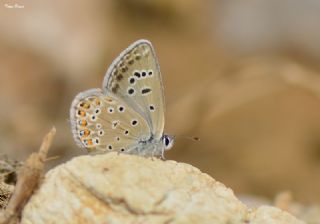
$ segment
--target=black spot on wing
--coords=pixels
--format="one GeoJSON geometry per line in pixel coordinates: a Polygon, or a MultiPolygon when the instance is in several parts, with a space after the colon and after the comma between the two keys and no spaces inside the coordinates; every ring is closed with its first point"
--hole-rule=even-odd
{"type": "Polygon", "coordinates": [[[135,77],[140,78],[141,76],[142,75],[138,72],[134,72],[134,76],[137,76],[135,77]]]}
{"type": "Polygon", "coordinates": [[[143,88],[141,91],[142,95],[144,95],[152,91],[151,88],[143,88]]]}

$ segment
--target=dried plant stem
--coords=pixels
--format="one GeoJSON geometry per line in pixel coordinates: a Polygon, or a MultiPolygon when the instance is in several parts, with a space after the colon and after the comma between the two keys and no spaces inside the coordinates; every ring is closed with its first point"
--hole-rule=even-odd
{"type": "Polygon", "coordinates": [[[45,136],[41,145],[39,152],[31,154],[23,166],[20,170],[18,174],[17,184],[16,185],[12,196],[6,208],[0,215],[0,224],[10,224],[17,223],[23,208],[26,203],[38,185],[44,168],[44,163],[45,161],[54,136],[57,130],[53,127],[49,133],[45,136]]]}

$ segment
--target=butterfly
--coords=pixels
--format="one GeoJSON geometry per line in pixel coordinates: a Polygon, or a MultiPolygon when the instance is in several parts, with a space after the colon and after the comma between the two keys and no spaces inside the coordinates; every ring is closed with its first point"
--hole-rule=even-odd
{"type": "Polygon", "coordinates": [[[88,152],[99,153],[114,151],[148,157],[159,157],[164,158],[164,152],[172,147],[174,142],[174,136],[164,134],[164,114],[165,110],[163,86],[158,61],[152,44],[146,40],[138,40],[132,44],[117,57],[108,69],[104,78],[102,89],[97,88],[81,92],[76,96],[71,105],[70,114],[71,127],[74,139],[79,146],[88,150],[88,152]]]}

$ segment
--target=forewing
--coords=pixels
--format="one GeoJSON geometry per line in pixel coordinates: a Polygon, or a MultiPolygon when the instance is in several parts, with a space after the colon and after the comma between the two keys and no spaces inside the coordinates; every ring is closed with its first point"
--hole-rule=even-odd
{"type": "Polygon", "coordinates": [[[128,105],[120,99],[112,96],[104,95],[100,89],[91,89],[77,95],[73,101],[70,112],[70,116],[73,136],[78,145],[86,149],[90,152],[127,151],[134,146],[137,145],[139,140],[146,140],[150,138],[150,133],[147,122],[140,114],[135,111],[128,105]]]}
{"type": "Polygon", "coordinates": [[[151,43],[145,40],[139,40],[131,45],[123,52],[118,57],[111,65],[106,74],[103,85],[103,91],[114,95],[126,102],[139,113],[148,121],[151,131],[155,139],[160,139],[163,133],[164,125],[164,102],[163,87],[159,67],[155,53],[151,43]]]}

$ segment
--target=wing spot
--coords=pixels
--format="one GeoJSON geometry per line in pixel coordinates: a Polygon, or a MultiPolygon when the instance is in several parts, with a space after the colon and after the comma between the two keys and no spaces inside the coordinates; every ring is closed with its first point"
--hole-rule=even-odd
{"type": "Polygon", "coordinates": [[[81,107],[86,108],[84,109],[89,109],[90,108],[90,104],[85,102],[82,102],[78,105],[81,107]]]}
{"type": "Polygon", "coordinates": [[[120,137],[118,135],[116,138],[117,141],[120,141],[120,137]]]}
{"type": "Polygon", "coordinates": [[[101,111],[98,107],[95,111],[96,114],[99,114],[101,111]]]}
{"type": "Polygon", "coordinates": [[[130,77],[129,79],[129,83],[133,85],[135,82],[135,78],[134,77],[130,77]]]}
{"type": "Polygon", "coordinates": [[[124,152],[126,150],[123,148],[121,148],[121,152],[124,152]]]}
{"type": "MultiPolygon", "coordinates": [[[[117,81],[121,81],[123,79],[123,75],[122,74],[118,74],[120,75],[116,76],[117,81]]],[[[123,72],[124,72],[124,71],[123,70],[123,72]]]]}
{"type": "Polygon", "coordinates": [[[120,88],[119,84],[115,84],[112,88],[111,90],[113,93],[117,93],[118,89],[120,88]]]}
{"type": "Polygon", "coordinates": [[[82,117],[85,117],[86,116],[86,112],[81,110],[78,110],[77,114],[82,117]]]}
{"type": "Polygon", "coordinates": [[[134,59],[130,58],[129,60],[128,58],[128,64],[130,65],[134,64],[134,59]]]}
{"type": "Polygon", "coordinates": [[[121,67],[124,66],[124,62],[121,60],[118,65],[121,67]]]}
{"type": "Polygon", "coordinates": [[[78,121],[79,125],[83,127],[87,126],[88,123],[87,122],[85,119],[80,120],[78,121]]]}
{"type": "Polygon", "coordinates": [[[95,138],[95,143],[98,144],[99,144],[100,140],[99,142],[99,138],[95,138]]]}
{"type": "MultiPolygon", "coordinates": [[[[122,72],[126,72],[128,69],[128,67],[127,66],[124,66],[120,67],[120,69],[122,72]]],[[[122,79],[121,77],[120,81],[122,79]]]]}
{"type": "Polygon", "coordinates": [[[127,135],[129,134],[129,131],[127,130],[125,130],[124,134],[127,135]]]}
{"type": "Polygon", "coordinates": [[[99,99],[96,99],[95,101],[96,105],[100,106],[101,102],[99,99]]]}
{"type": "Polygon", "coordinates": [[[91,139],[85,139],[84,142],[87,146],[92,146],[93,144],[93,140],[91,139]]]}
{"type": "Polygon", "coordinates": [[[145,71],[141,71],[143,72],[141,73],[142,77],[146,77],[147,73],[145,71]]]}
{"type": "Polygon", "coordinates": [[[124,106],[121,106],[121,104],[118,108],[119,113],[120,112],[124,112],[124,108],[125,110],[124,106]]]}
{"type": "Polygon", "coordinates": [[[137,54],[139,53],[135,54],[135,58],[136,60],[140,60],[141,58],[141,54],[137,54]]]}
{"type": "Polygon", "coordinates": [[[100,136],[104,135],[104,131],[102,130],[101,130],[98,132],[99,136],[100,136]]]}
{"type": "Polygon", "coordinates": [[[95,121],[96,120],[96,116],[94,115],[92,115],[91,118],[92,121],[95,121]]]}
{"type": "Polygon", "coordinates": [[[138,71],[134,72],[134,76],[135,76],[139,79],[141,76],[140,72],[136,72],[138,71]]]}
{"type": "Polygon", "coordinates": [[[155,109],[154,105],[149,105],[150,112],[151,110],[152,112],[156,110],[155,109]]]}
{"type": "Polygon", "coordinates": [[[99,123],[97,123],[96,126],[97,129],[101,129],[102,127],[103,126],[99,123]]]}
{"type": "Polygon", "coordinates": [[[153,75],[153,71],[151,70],[149,70],[148,75],[151,76],[153,75]]]}
{"type": "Polygon", "coordinates": [[[115,68],[112,72],[112,73],[115,77],[118,73],[118,70],[116,69],[115,68]]]}
{"type": "Polygon", "coordinates": [[[79,134],[81,138],[82,137],[88,137],[90,134],[90,130],[86,129],[84,130],[80,130],[79,134]]]}
{"type": "Polygon", "coordinates": [[[117,121],[112,121],[112,129],[117,129],[115,128],[119,125],[120,121],[116,120],[117,121]]]}
{"type": "Polygon", "coordinates": [[[134,88],[129,88],[128,90],[128,94],[131,95],[133,95],[135,92],[134,88]]]}
{"type": "Polygon", "coordinates": [[[112,148],[112,145],[108,145],[108,149],[111,150],[112,150],[113,146],[112,148]]]}
{"type": "Polygon", "coordinates": [[[114,112],[114,108],[110,106],[109,108],[108,106],[108,112],[112,114],[114,112]]]}
{"type": "Polygon", "coordinates": [[[135,119],[131,121],[132,126],[136,126],[138,123],[139,122],[135,119]]]}
{"type": "Polygon", "coordinates": [[[141,89],[141,94],[144,95],[145,95],[151,92],[152,90],[152,89],[148,87],[145,87],[141,89]]]}

